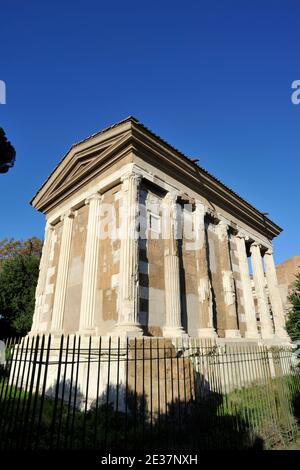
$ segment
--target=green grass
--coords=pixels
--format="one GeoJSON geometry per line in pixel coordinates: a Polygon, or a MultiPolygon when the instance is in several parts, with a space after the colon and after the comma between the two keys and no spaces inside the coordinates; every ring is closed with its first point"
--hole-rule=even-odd
{"type": "MultiPolygon", "coordinates": [[[[264,385],[253,385],[250,387],[245,387],[235,390],[224,397],[224,407],[225,413],[229,412],[239,416],[248,423],[249,428],[260,438],[264,441],[265,448],[272,448],[278,445],[287,445],[298,435],[298,429],[296,416],[299,410],[294,409],[294,402],[299,393],[299,377],[289,376],[273,379],[264,385]]],[[[218,410],[221,414],[223,410],[218,410]]]]}
{"type": "Polygon", "coordinates": [[[56,448],[91,449],[118,448],[139,449],[143,447],[157,449],[250,449],[255,448],[266,449],[289,445],[297,436],[297,424],[294,414],[293,404],[299,393],[299,378],[286,377],[281,379],[275,379],[264,385],[256,385],[232,391],[226,395],[212,394],[197,403],[175,403],[166,414],[158,416],[151,421],[149,412],[144,409],[142,401],[138,396],[136,402],[134,396],[129,397],[127,414],[114,411],[112,404],[100,406],[97,411],[92,409],[85,413],[59,400],[56,407],[53,399],[46,396],[43,401],[39,395],[31,395],[14,387],[8,387],[6,396],[2,396],[0,407],[0,448],[21,449],[43,449],[56,448]]]}

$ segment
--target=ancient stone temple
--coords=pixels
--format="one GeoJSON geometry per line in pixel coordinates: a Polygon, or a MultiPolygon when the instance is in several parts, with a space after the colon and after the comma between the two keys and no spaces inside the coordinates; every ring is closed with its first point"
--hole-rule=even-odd
{"type": "Polygon", "coordinates": [[[36,296],[36,305],[31,334],[46,333],[114,336],[215,337],[243,341],[247,340],[287,341],[282,304],[277,281],[271,241],[281,232],[280,227],[189,158],[156,135],[132,116],[74,145],[54,170],[32,200],[33,207],[44,213],[46,218],[45,239],[36,296]]]}

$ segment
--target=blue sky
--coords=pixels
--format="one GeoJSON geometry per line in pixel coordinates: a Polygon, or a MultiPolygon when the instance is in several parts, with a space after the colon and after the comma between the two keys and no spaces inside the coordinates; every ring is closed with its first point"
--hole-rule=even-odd
{"type": "Polygon", "coordinates": [[[25,238],[32,235],[43,237],[44,217],[30,207],[29,201],[54,167],[73,143],[129,115],[134,115],[148,127],[188,155],[200,158],[201,165],[262,211],[269,212],[271,218],[285,230],[274,242],[276,262],[300,253],[299,241],[300,107],[291,103],[291,83],[300,78],[299,36],[300,32],[300,2],[296,0],[246,0],[168,1],[115,1],[83,0],[63,1],[12,0],[1,2],[0,25],[0,79],[7,83],[7,104],[0,106],[0,123],[17,150],[16,166],[6,174],[0,176],[0,208],[1,214],[0,237],[25,238]]]}

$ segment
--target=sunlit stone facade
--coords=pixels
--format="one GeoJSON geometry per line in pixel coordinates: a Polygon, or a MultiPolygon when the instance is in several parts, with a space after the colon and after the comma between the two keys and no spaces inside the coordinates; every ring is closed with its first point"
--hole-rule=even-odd
{"type": "Polygon", "coordinates": [[[86,335],[192,337],[222,338],[229,341],[287,341],[282,304],[278,287],[272,249],[272,240],[282,231],[277,225],[190,159],[151,132],[134,118],[131,117],[92,136],[72,147],[32,200],[32,206],[46,215],[45,240],[36,295],[36,305],[31,334],[45,333],[86,335]],[[253,276],[254,296],[251,281],[253,276]]]}

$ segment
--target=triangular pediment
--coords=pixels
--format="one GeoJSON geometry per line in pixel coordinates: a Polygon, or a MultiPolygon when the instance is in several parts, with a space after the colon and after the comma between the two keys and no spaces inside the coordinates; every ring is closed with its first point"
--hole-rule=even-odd
{"type": "Polygon", "coordinates": [[[126,120],[120,124],[118,128],[113,127],[94,135],[87,139],[72,146],[70,150],[61,161],[38,192],[31,202],[33,206],[42,211],[46,210],[48,206],[68,195],[79,186],[85,183],[86,180],[106,166],[116,158],[119,150],[129,143],[131,132],[130,126],[131,124],[130,120],[126,120]]]}
{"type": "Polygon", "coordinates": [[[127,155],[132,154],[132,162],[144,160],[154,169],[158,167],[163,172],[206,198],[211,204],[215,204],[252,227],[259,232],[266,234],[272,238],[280,233],[281,229],[250,204],[208,172],[146,127],[135,118],[131,116],[107,128],[72,146],[69,151],[55,169],[31,201],[32,206],[43,212],[47,213],[78,190],[103,174],[108,169],[127,155]]]}
{"type": "Polygon", "coordinates": [[[75,161],[75,162],[68,172],[64,178],[64,184],[68,183],[73,179],[84,172],[84,171],[90,163],[94,162],[95,157],[84,157],[86,158],[79,159],[75,161]]]}

